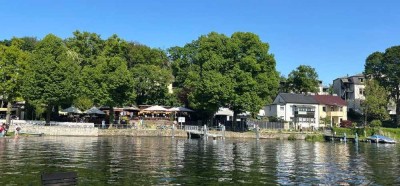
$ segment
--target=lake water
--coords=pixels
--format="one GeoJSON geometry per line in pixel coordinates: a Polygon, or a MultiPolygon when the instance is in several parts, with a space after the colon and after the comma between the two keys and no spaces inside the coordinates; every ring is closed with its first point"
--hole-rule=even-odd
{"type": "Polygon", "coordinates": [[[391,145],[363,143],[356,144],[350,143],[342,143],[275,140],[233,139],[213,141],[191,140],[181,138],[131,137],[31,137],[15,139],[0,139],[0,185],[41,185],[40,176],[42,172],[58,172],[75,171],[79,174],[79,185],[229,185],[247,184],[257,185],[400,185],[400,149],[398,145],[391,145]]]}

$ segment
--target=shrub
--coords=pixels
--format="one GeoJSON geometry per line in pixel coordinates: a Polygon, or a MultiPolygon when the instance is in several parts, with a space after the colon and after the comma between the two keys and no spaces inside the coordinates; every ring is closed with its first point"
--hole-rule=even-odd
{"type": "Polygon", "coordinates": [[[290,134],[288,137],[288,140],[296,140],[296,138],[294,134],[290,134]]]}
{"type": "Polygon", "coordinates": [[[323,141],[325,140],[323,135],[321,134],[317,134],[313,135],[307,135],[305,139],[307,141],[323,141]]]}
{"type": "Polygon", "coordinates": [[[381,127],[382,126],[382,122],[379,120],[372,120],[369,125],[372,127],[381,127]]]}
{"type": "Polygon", "coordinates": [[[351,128],[353,126],[353,122],[349,120],[344,120],[340,123],[340,127],[347,128],[351,128]]]}

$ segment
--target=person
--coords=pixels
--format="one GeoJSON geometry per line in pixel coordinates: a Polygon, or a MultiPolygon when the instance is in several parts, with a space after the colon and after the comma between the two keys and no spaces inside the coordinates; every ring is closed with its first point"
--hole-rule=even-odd
{"type": "Polygon", "coordinates": [[[15,124],[15,134],[14,132],[15,136],[18,136],[20,132],[21,128],[22,129],[20,125],[19,124],[15,124]]]}
{"type": "Polygon", "coordinates": [[[5,123],[2,123],[1,127],[0,125],[0,137],[3,137],[5,133],[6,129],[6,127],[5,123]]]}

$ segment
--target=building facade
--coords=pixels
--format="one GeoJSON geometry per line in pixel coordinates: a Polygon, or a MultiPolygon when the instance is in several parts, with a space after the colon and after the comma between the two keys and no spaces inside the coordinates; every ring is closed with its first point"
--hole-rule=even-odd
{"type": "Polygon", "coordinates": [[[347,120],[347,103],[342,99],[338,96],[326,95],[314,95],[313,97],[316,99],[319,105],[318,107],[320,120],[322,120],[325,118],[329,119],[330,123],[325,123],[321,121],[321,125],[320,126],[324,125],[326,127],[331,127],[336,126],[338,127],[343,120],[347,120]]]}
{"type": "Polygon", "coordinates": [[[362,113],[361,104],[362,101],[365,100],[365,93],[364,95],[365,87],[365,78],[363,74],[357,74],[357,75],[338,78],[333,81],[333,90],[335,94],[336,94],[344,100],[346,101],[348,109],[352,109],[357,112],[362,113]]]}
{"type": "Polygon", "coordinates": [[[275,117],[279,119],[283,120],[289,123],[290,128],[294,129],[309,128],[319,128],[319,122],[320,124],[319,115],[318,102],[310,95],[297,94],[287,93],[279,93],[272,104],[264,107],[265,115],[269,117],[275,117]]]}

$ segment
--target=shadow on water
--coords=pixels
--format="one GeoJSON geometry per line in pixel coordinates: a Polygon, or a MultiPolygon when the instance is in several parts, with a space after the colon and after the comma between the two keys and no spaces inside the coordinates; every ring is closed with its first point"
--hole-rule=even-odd
{"type": "Polygon", "coordinates": [[[78,172],[79,185],[226,185],[254,184],[259,185],[296,185],[300,184],[309,185],[338,185],[342,184],[359,185],[367,184],[378,185],[400,185],[400,180],[398,176],[400,172],[399,146],[395,145],[360,143],[332,143],[297,141],[240,139],[210,140],[186,139],[182,138],[136,137],[31,137],[27,138],[12,139],[4,138],[0,139],[0,185],[40,185],[40,173],[45,172],[64,172],[73,171],[78,172]]]}

